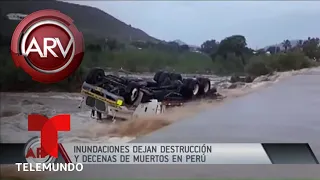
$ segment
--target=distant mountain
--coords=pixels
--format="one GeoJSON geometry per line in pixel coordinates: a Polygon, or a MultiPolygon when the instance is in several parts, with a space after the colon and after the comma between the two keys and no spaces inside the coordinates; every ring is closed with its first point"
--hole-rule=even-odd
{"type": "Polygon", "coordinates": [[[115,38],[121,41],[139,40],[144,41],[159,41],[155,38],[150,36],[142,30],[133,27],[115,18],[109,14],[97,8],[75,4],[64,2],[52,0],[26,0],[22,1],[0,1],[0,25],[1,23],[0,33],[7,36],[11,36],[16,26],[19,22],[19,18],[29,14],[35,11],[45,9],[53,9],[58,10],[66,14],[71,17],[76,25],[79,29],[86,37],[111,38],[115,38]]]}

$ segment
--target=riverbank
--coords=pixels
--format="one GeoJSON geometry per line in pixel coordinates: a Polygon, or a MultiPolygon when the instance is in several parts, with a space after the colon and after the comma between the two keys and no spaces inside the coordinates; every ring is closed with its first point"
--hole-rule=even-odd
{"type": "MultiPolygon", "coordinates": [[[[87,142],[91,140],[97,142],[127,142],[137,137],[142,136],[163,127],[197,114],[198,113],[207,109],[213,108],[217,105],[231,101],[235,98],[239,98],[262,89],[267,88],[271,85],[285,80],[289,77],[313,71],[312,73],[320,73],[320,69],[309,69],[299,71],[280,73],[277,75],[271,76],[269,81],[254,82],[249,84],[245,84],[243,87],[236,89],[218,89],[225,93],[229,92],[229,96],[224,100],[219,102],[207,100],[191,103],[183,107],[177,107],[161,115],[144,119],[138,119],[111,125],[106,123],[97,123],[90,120],[92,122],[91,126],[86,126],[86,131],[80,130],[77,132],[73,132],[73,135],[81,135],[83,137],[73,138],[66,136],[65,141],[78,141],[87,142]]],[[[29,173],[17,172],[16,167],[10,166],[1,166],[2,177],[6,177],[10,179],[33,179],[45,177],[45,174],[39,173],[29,173]]],[[[59,102],[64,103],[71,101],[72,103],[72,97],[66,101],[62,101],[61,97],[56,96],[56,99],[59,99],[59,102]]],[[[75,119],[78,124],[82,123],[82,119],[75,119]]],[[[83,114],[84,118],[88,119],[88,114],[83,114]]],[[[73,112],[71,117],[76,117],[73,112]]],[[[77,112],[81,114],[85,112],[77,112]]],[[[2,123],[0,128],[3,128],[2,123]]],[[[18,123],[15,120],[14,123],[18,123]]],[[[27,104],[26,101],[23,103],[27,104]]]]}
{"type": "Polygon", "coordinates": [[[304,70],[276,73],[269,76],[261,76],[251,83],[241,84],[234,89],[230,89],[225,86],[224,82],[217,84],[219,93],[227,97],[223,100],[219,101],[212,99],[207,99],[199,101],[191,102],[183,106],[170,109],[163,114],[127,121],[117,121],[114,125],[110,121],[100,122],[95,121],[89,117],[90,112],[87,108],[79,109],[77,107],[81,97],[78,93],[58,93],[54,92],[40,93],[1,93],[1,142],[6,143],[24,143],[34,136],[39,135],[35,132],[27,132],[27,115],[31,113],[40,113],[45,114],[50,117],[55,114],[66,113],[71,114],[71,132],[63,133],[58,134],[67,142],[102,142],[106,143],[119,142],[127,142],[138,137],[145,135],[176,122],[193,116],[200,112],[214,107],[231,100],[251,93],[269,86],[288,77],[310,71],[312,69],[302,69],[304,70]]]}

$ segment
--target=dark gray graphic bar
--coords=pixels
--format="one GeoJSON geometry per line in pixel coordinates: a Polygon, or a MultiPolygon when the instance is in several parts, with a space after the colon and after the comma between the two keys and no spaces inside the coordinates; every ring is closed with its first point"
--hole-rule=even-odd
{"type": "Polygon", "coordinates": [[[319,164],[319,162],[316,157],[308,143],[262,143],[262,145],[270,159],[273,165],[274,164],[319,164]]]}
{"type": "MultiPolygon", "coordinates": [[[[25,146],[25,144],[23,143],[0,143],[0,164],[8,164],[23,163],[27,163],[24,152],[25,146]]],[[[54,162],[59,163],[63,163],[65,162],[60,152],[59,151],[59,155],[56,161],[54,162]]]]}

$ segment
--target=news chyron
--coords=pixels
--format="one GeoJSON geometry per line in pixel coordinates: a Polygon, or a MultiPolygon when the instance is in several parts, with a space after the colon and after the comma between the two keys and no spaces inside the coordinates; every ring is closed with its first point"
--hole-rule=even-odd
{"type": "Polygon", "coordinates": [[[303,143],[287,144],[241,143],[161,143],[121,143],[114,144],[108,143],[104,144],[100,143],[58,143],[58,148],[59,156],[56,158],[49,155],[42,157],[43,150],[40,145],[41,140],[37,139],[32,139],[26,147],[24,151],[26,156],[26,163],[16,163],[18,171],[83,171],[85,164],[146,164],[150,165],[155,164],[192,164],[196,165],[211,164],[319,164],[308,144],[303,143]]]}

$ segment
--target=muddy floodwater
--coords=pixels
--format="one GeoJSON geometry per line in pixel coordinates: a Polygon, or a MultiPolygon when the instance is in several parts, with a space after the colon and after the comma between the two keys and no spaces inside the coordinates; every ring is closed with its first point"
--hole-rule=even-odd
{"type": "MultiPolygon", "coordinates": [[[[320,72],[318,69],[284,79],[276,83],[251,93],[223,103],[213,108],[205,108],[200,112],[186,118],[161,129],[132,141],[134,143],[235,143],[309,143],[316,157],[320,160],[320,113],[319,109],[320,105],[320,72]]],[[[247,165],[166,165],[121,165],[117,166],[109,165],[88,165],[84,171],[79,173],[58,173],[49,177],[62,178],[100,178],[104,177],[115,178],[157,178],[161,179],[168,178],[207,178],[211,177],[220,178],[230,178],[234,179],[245,178],[299,178],[303,179],[320,177],[320,166],[317,164],[295,164],[285,165],[279,164],[265,165],[261,164],[247,165]]]]}
{"type": "MultiPolygon", "coordinates": [[[[0,141],[8,143],[25,143],[32,137],[39,135],[39,132],[27,132],[27,120],[28,114],[35,113],[43,114],[51,117],[57,114],[66,113],[71,115],[71,132],[60,132],[59,137],[65,142],[127,142],[133,139],[137,136],[149,133],[164,126],[168,125],[173,122],[166,121],[166,118],[151,117],[147,119],[138,119],[133,122],[129,122],[117,121],[114,125],[109,121],[98,122],[90,117],[90,110],[84,106],[79,109],[78,106],[82,98],[79,93],[48,92],[44,93],[31,93],[33,92],[24,93],[2,92],[0,102],[1,107],[0,110],[1,136],[0,141]],[[150,118],[153,121],[149,121],[150,118]]],[[[210,78],[211,82],[213,83],[228,79],[228,77],[219,77],[212,75],[203,75],[206,77],[210,78]]],[[[153,74],[128,74],[133,77],[151,79],[153,78],[153,74]]],[[[185,77],[200,76],[198,75],[188,75],[184,74],[183,76],[185,77]]],[[[181,115],[176,114],[174,118],[178,119],[181,115]]],[[[117,75],[125,76],[126,74],[121,73],[117,75]]]]}
{"type": "MultiPolygon", "coordinates": [[[[132,138],[111,138],[105,134],[100,130],[100,126],[108,127],[104,123],[100,123],[90,117],[90,111],[84,107],[80,109],[78,107],[81,98],[80,94],[58,93],[2,93],[1,102],[1,141],[4,142],[25,143],[32,137],[39,135],[39,132],[27,132],[27,120],[28,114],[33,113],[45,114],[50,117],[56,115],[56,114],[67,113],[71,115],[71,132],[59,133],[59,137],[63,138],[65,141],[78,142],[112,142],[113,140],[118,142],[122,140],[126,142],[132,138]]],[[[109,129],[105,129],[106,133],[109,129]]]]}
{"type": "MultiPolygon", "coordinates": [[[[259,143],[264,142],[296,142],[309,143],[318,159],[320,155],[320,128],[319,113],[320,101],[319,97],[320,87],[320,68],[295,72],[279,73],[276,78],[266,82],[251,83],[236,89],[218,89],[222,93],[229,97],[221,102],[209,100],[194,102],[190,103],[183,107],[175,108],[161,115],[147,118],[115,123],[105,122],[101,123],[89,117],[90,112],[87,108],[77,109],[81,96],[76,93],[1,93],[1,142],[23,143],[39,133],[27,132],[27,115],[31,113],[39,113],[51,116],[62,113],[71,113],[71,132],[58,134],[67,142],[130,142],[151,143],[187,142],[204,143],[251,142],[259,143]]],[[[199,165],[195,166],[191,165],[156,165],[152,166],[146,165],[122,166],[104,165],[85,166],[85,171],[78,173],[54,173],[50,178],[66,177],[77,178],[95,178],[110,177],[121,178],[137,178],[141,177],[148,178],[174,178],[191,177],[195,178],[204,177],[243,178],[251,177],[256,178],[314,178],[320,176],[319,165],[273,165],[269,166],[261,165],[199,165]]],[[[17,177],[26,177],[26,174],[20,174],[15,172],[17,177]]],[[[4,172],[11,172],[13,168],[9,167],[4,172]]]]}
{"type": "MultiPolygon", "coordinates": [[[[71,132],[62,132],[58,135],[66,142],[127,142],[133,140],[138,136],[142,136],[150,133],[160,128],[171,125],[175,121],[189,118],[204,110],[209,109],[221,104],[223,102],[217,102],[213,100],[207,100],[192,102],[183,107],[174,108],[159,116],[149,117],[132,121],[117,121],[114,125],[109,121],[98,122],[94,119],[90,118],[90,110],[84,106],[79,109],[78,106],[82,96],[78,93],[45,92],[47,93],[1,93],[1,132],[1,142],[20,143],[25,143],[32,137],[39,135],[39,132],[27,132],[27,118],[28,114],[35,113],[44,114],[50,117],[57,114],[66,113],[71,114],[71,132]]],[[[267,82],[260,82],[247,85],[242,88],[230,90],[228,89],[222,89],[218,91],[230,97],[235,97],[240,96],[262,87],[267,84],[274,83],[277,79],[267,82]]],[[[282,73],[281,76],[292,76],[294,73],[282,73]]],[[[215,82],[219,82],[215,76],[210,79],[215,82]]],[[[250,107],[255,108],[253,104],[245,104],[250,107]]]]}

